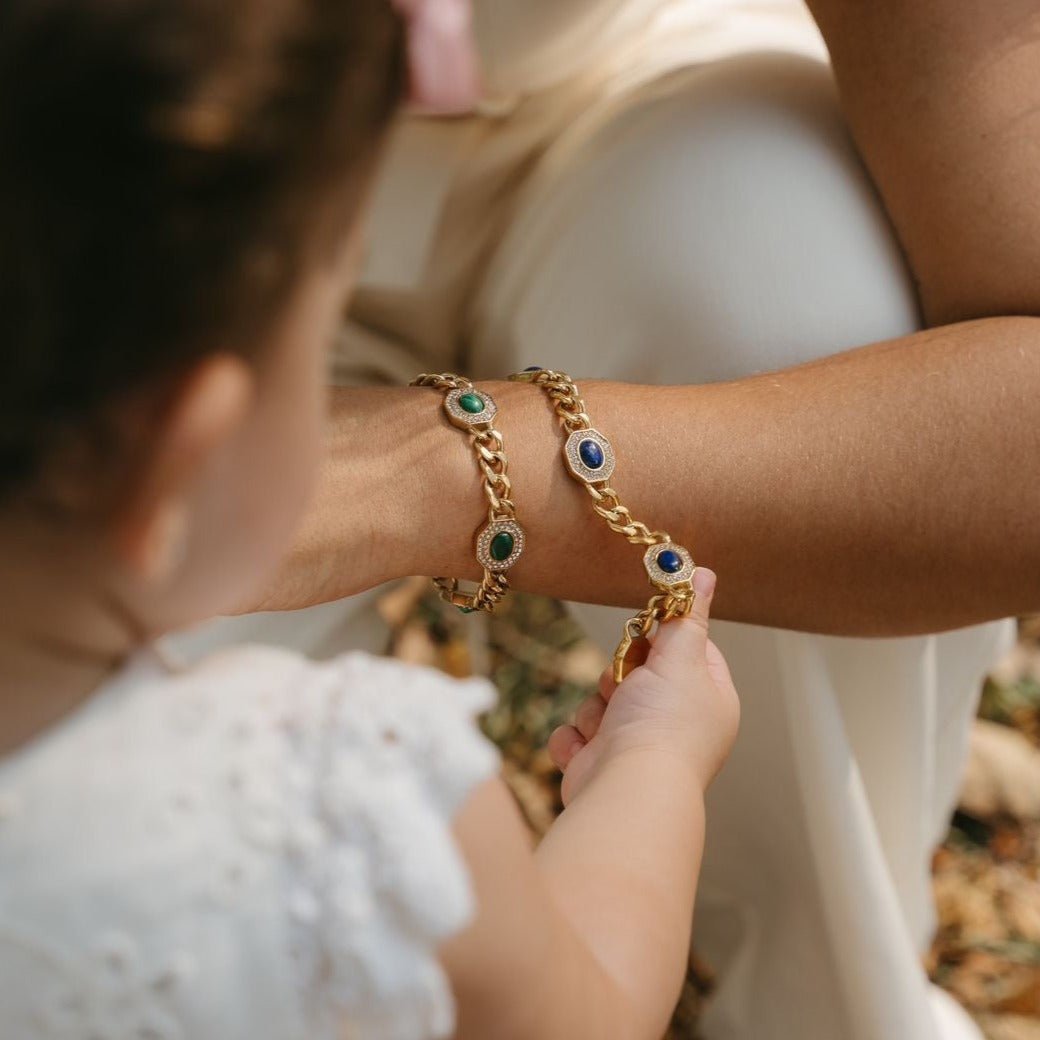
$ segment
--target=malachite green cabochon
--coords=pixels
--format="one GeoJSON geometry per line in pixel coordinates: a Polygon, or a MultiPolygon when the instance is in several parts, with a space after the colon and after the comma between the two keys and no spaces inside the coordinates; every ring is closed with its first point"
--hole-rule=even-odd
{"type": "Polygon", "coordinates": [[[477,393],[470,392],[460,396],[458,402],[460,407],[469,414],[477,415],[484,411],[486,407],[484,399],[477,393]]]}
{"type": "Polygon", "coordinates": [[[515,538],[509,531],[499,531],[492,540],[490,546],[490,554],[493,559],[499,562],[505,561],[513,552],[515,545],[515,538]]]}

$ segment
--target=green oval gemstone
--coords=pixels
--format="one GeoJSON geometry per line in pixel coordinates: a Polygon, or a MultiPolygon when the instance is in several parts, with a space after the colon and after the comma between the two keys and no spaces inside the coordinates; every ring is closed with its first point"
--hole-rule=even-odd
{"type": "Polygon", "coordinates": [[[501,531],[493,537],[490,546],[490,554],[493,559],[498,562],[503,562],[513,553],[515,545],[515,538],[509,531],[501,531]]]}
{"type": "Polygon", "coordinates": [[[478,394],[473,392],[469,392],[460,396],[458,403],[463,410],[470,414],[477,415],[484,411],[486,406],[484,399],[478,394]]]}

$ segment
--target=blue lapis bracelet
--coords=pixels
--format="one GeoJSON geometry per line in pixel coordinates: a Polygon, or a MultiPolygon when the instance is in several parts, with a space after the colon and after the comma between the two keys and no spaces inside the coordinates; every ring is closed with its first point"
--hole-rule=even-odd
{"type": "Polygon", "coordinates": [[[566,437],[563,454],[568,472],[591,496],[595,512],[615,531],[637,546],[644,547],[643,564],[654,592],[644,610],[626,622],[623,634],[614,657],[614,678],[618,683],[647,659],[650,647],[649,636],[655,624],[688,614],[694,602],[693,577],[696,567],[690,552],[664,532],[652,530],[641,521],[634,519],[610,484],[616,466],[616,456],[610,441],[594,427],[576,384],[564,373],[535,366],[511,376],[510,381],[534,384],[546,392],[566,437]]]}

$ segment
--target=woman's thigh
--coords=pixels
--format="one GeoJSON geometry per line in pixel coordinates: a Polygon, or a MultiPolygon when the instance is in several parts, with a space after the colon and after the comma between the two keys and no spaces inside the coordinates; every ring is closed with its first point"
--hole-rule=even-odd
{"type": "Polygon", "coordinates": [[[889,223],[844,128],[828,68],[805,58],[757,54],[683,70],[632,97],[594,127],[583,127],[557,141],[524,194],[471,314],[471,367],[478,376],[495,376],[522,364],[539,363],[599,377],[666,383],[715,381],[784,366],[914,330],[918,321],[913,289],[889,223]]]}

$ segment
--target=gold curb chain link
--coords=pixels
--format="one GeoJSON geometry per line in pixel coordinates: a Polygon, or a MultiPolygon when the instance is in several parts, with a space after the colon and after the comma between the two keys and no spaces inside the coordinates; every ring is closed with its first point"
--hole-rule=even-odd
{"type": "MultiPolygon", "coordinates": [[[[507,473],[507,462],[502,435],[493,425],[492,421],[467,423],[464,429],[470,440],[482,478],[482,488],[488,504],[488,525],[495,525],[506,520],[516,522],[516,508],[512,498],[512,486],[507,473]]],[[[459,579],[438,577],[432,580],[442,599],[464,612],[493,611],[509,590],[509,584],[504,571],[492,571],[478,553],[478,558],[484,567],[484,577],[474,593],[463,592],[459,579]]],[[[483,400],[491,402],[490,395],[478,390],[470,380],[451,373],[418,375],[409,385],[416,387],[427,387],[446,393],[457,391],[478,393],[483,400]]],[[[453,418],[456,425],[462,424],[453,418]]]]}

